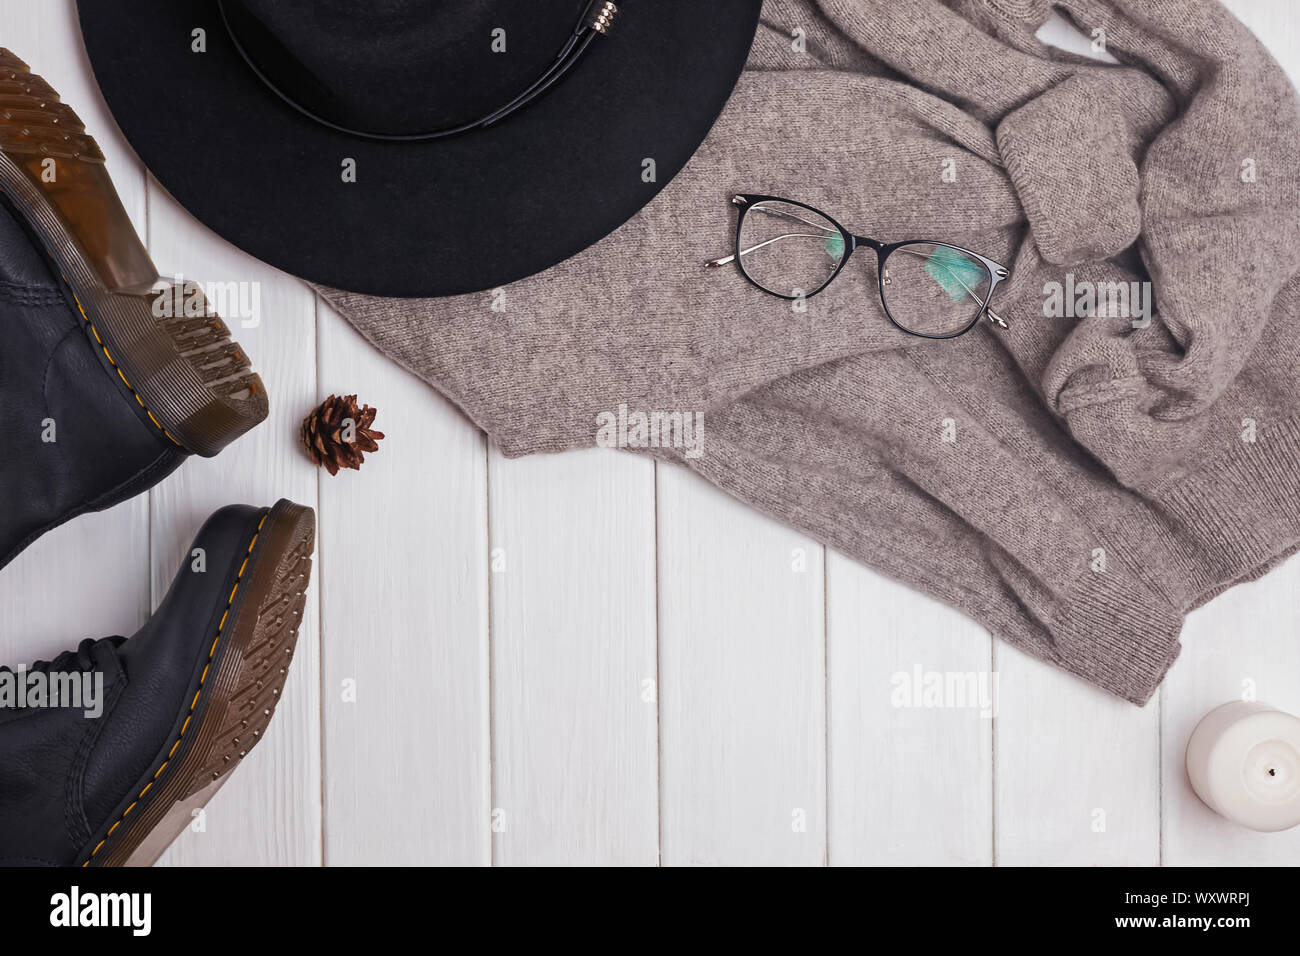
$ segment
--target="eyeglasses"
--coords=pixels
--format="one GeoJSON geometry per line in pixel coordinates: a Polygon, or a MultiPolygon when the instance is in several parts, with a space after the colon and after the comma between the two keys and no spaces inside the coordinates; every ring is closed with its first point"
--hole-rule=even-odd
{"type": "Polygon", "coordinates": [[[740,194],[731,201],[740,208],[734,254],[705,264],[713,269],[735,261],[747,280],[766,293],[790,301],[811,298],[826,288],[840,273],[859,244],[873,248],[877,255],[881,301],[888,319],[899,329],[911,335],[933,339],[952,339],[972,329],[983,316],[1000,329],[1009,329],[1008,323],[988,305],[998,285],[1009,276],[1008,268],[970,250],[947,243],[929,240],[912,240],[891,244],[849,233],[834,219],[806,204],[776,197],[740,194]]]}

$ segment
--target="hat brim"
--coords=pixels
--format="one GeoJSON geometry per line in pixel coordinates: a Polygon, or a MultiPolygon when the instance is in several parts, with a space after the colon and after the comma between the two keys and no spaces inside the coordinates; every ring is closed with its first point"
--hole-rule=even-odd
{"type": "Polygon", "coordinates": [[[223,26],[216,0],[78,0],[83,39],[99,86],[124,135],[159,182],[200,221],[243,250],[298,277],[354,292],[397,297],[445,296],[491,289],[547,269],[611,234],[645,205],[682,169],[707,135],[740,76],[756,29],[761,0],[634,0],[625,4],[614,31],[594,42],[582,61],[554,90],[496,126],[437,142],[391,143],[357,138],[313,121],[279,100],[246,65],[223,26]],[[206,53],[191,52],[192,30],[206,30],[206,53]],[[344,181],[344,160],[355,162],[355,181],[344,181]]]}

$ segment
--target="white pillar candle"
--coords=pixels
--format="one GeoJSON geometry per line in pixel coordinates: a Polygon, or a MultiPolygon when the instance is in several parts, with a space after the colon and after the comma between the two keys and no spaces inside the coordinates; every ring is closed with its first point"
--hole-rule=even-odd
{"type": "Polygon", "coordinates": [[[1218,706],[1201,720],[1188,740],[1186,766],[1193,789],[1207,805],[1230,820],[1259,831],[1280,831],[1300,824],[1300,719],[1262,703],[1238,701],[1218,706]]]}

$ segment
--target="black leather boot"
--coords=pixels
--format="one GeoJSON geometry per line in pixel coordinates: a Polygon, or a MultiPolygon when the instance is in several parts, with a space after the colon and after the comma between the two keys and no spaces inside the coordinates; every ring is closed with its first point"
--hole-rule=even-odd
{"type": "Polygon", "coordinates": [[[310,573],[315,523],[312,510],[283,500],[269,510],[235,505],[216,512],[203,526],[161,605],[148,623],[128,641],[120,637],[83,641],[78,649],[22,672],[0,671],[0,866],[151,865],[191,820],[192,810],[205,804],[265,732],[283,688],[301,620],[310,573]],[[56,682],[65,688],[58,707],[49,706],[56,682]],[[41,706],[33,706],[35,687],[47,686],[41,706]],[[21,702],[15,689],[21,678],[25,688],[21,702]]]}
{"type": "Polygon", "coordinates": [[[198,289],[158,291],[158,273],[136,234],[107,175],[101,152],[72,112],[45,83],[9,52],[0,48],[0,406],[4,411],[6,448],[0,460],[0,567],[44,532],[81,513],[106,509],[155,485],[190,454],[212,456],[267,416],[266,390],[220,318],[211,314],[198,289]]]}

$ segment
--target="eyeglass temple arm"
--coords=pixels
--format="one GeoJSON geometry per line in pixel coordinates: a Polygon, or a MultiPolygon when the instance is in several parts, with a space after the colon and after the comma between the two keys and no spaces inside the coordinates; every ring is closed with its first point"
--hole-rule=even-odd
{"type": "MultiPolygon", "coordinates": [[[[794,234],[784,235],[752,247],[741,252],[742,257],[773,242],[783,239],[800,237],[805,238],[823,239],[839,234],[827,229],[817,223],[805,218],[783,210],[769,208],[762,203],[750,207],[750,211],[802,223],[812,228],[821,230],[821,235],[794,234]]],[[[734,261],[736,257],[732,255],[719,260],[710,261],[705,264],[707,268],[716,268],[734,261]]]]}
{"type": "Polygon", "coordinates": [[[774,217],[781,218],[803,223],[811,227],[830,233],[834,232],[823,225],[785,210],[768,208],[762,203],[750,207],[751,212],[757,212],[774,217]]]}
{"type": "MultiPolygon", "coordinates": [[[[781,240],[792,238],[807,238],[819,240],[825,240],[828,235],[833,236],[837,234],[830,233],[821,235],[799,234],[788,234],[776,237],[739,252],[742,257],[781,240]]],[[[737,255],[733,254],[721,259],[713,260],[705,263],[705,268],[716,268],[735,261],[737,255]]]]}

